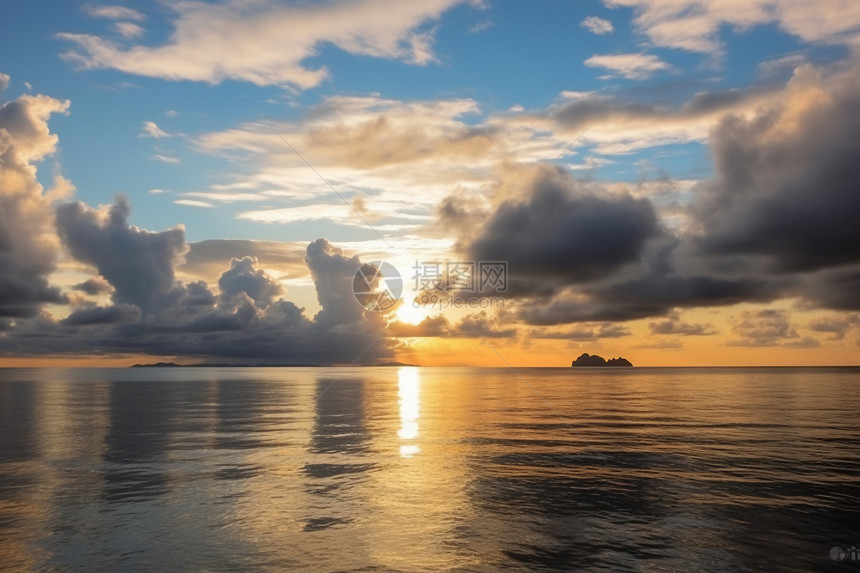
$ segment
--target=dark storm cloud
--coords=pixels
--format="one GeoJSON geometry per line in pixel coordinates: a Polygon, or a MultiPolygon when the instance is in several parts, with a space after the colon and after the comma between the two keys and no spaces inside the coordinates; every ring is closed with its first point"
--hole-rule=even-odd
{"type": "Polygon", "coordinates": [[[470,258],[477,261],[508,261],[510,285],[516,290],[543,289],[552,284],[571,284],[587,282],[610,275],[625,265],[639,260],[647,241],[662,234],[653,205],[647,199],[638,199],[625,195],[596,195],[585,189],[574,179],[558,169],[545,168],[541,170],[532,182],[524,201],[510,200],[500,204],[478,234],[464,249],[470,258]]]}
{"type": "Polygon", "coordinates": [[[860,166],[857,137],[860,130],[860,67],[824,83],[811,67],[806,67],[793,79],[784,106],[749,119],[732,116],[723,120],[713,133],[711,144],[716,166],[716,177],[699,191],[701,197],[694,210],[705,228],[699,242],[706,254],[763,255],[773,269],[780,272],[802,271],[860,262],[860,226],[856,222],[860,209],[860,166]]]}
{"type": "Polygon", "coordinates": [[[34,163],[54,151],[57,137],[48,131],[47,120],[52,113],[65,112],[70,104],[44,96],[25,96],[15,101],[4,103],[0,108],[0,317],[28,317],[36,314],[43,303],[64,303],[67,299],[59,290],[49,284],[47,277],[55,268],[55,258],[58,246],[52,223],[53,214],[50,203],[36,177],[34,163]]]}
{"type": "MultiPolygon", "coordinates": [[[[745,302],[770,302],[783,297],[799,297],[811,305],[846,310],[860,310],[860,226],[854,221],[860,209],[860,174],[856,138],[860,126],[860,65],[822,76],[810,66],[799,68],[779,99],[767,90],[701,94],[671,114],[655,106],[628,105],[585,95],[557,110],[557,121],[586,121],[597,116],[658,117],[696,116],[738,108],[739,104],[764,95],[757,115],[723,117],[712,133],[710,143],[715,159],[716,176],[695,188],[688,229],[675,237],[660,227],[650,200],[608,196],[594,183],[572,183],[559,173],[536,178],[524,201],[500,203],[489,216],[477,221],[478,231],[461,237],[462,250],[476,259],[493,258],[510,261],[508,297],[523,320],[536,326],[595,321],[618,321],[669,316],[651,324],[652,332],[676,335],[702,335],[714,332],[708,325],[682,323],[671,316],[675,309],[724,306],[745,302]]],[[[458,221],[467,210],[449,208],[440,211],[440,220],[458,221]]],[[[800,336],[783,344],[811,346],[815,339],[800,336]]],[[[754,340],[740,335],[736,340],[754,340]]]]}
{"type": "Polygon", "coordinates": [[[99,277],[93,277],[73,286],[72,288],[83,292],[90,295],[95,295],[109,293],[113,291],[113,287],[105,280],[99,277]]]}
{"type": "Polygon", "coordinates": [[[80,309],[73,312],[67,317],[61,321],[61,324],[68,326],[78,326],[102,324],[114,324],[136,322],[140,320],[141,316],[141,311],[137,306],[123,303],[108,307],[95,307],[80,309]]]}
{"type": "MultiPolygon", "coordinates": [[[[658,220],[656,209],[649,199],[611,192],[596,184],[576,181],[572,176],[558,169],[540,168],[527,178],[523,198],[504,201],[484,220],[478,220],[474,229],[461,236],[459,247],[467,259],[479,261],[508,261],[508,289],[504,296],[513,302],[521,320],[534,325],[553,325],[578,322],[624,321],[666,315],[676,308],[729,305],[749,301],[768,302],[779,297],[798,282],[795,278],[762,276],[760,266],[747,258],[703,255],[687,236],[676,236],[667,231],[658,220]]],[[[687,326],[676,327],[688,333],[709,331],[687,326]]]]}
{"type": "Polygon", "coordinates": [[[781,292],[778,285],[766,280],[753,278],[725,279],[709,276],[681,276],[669,274],[661,275],[652,274],[644,277],[586,286],[576,293],[562,293],[547,303],[540,301],[528,302],[523,305],[520,315],[526,322],[536,325],[554,325],[574,322],[593,321],[625,321],[664,315],[676,307],[725,306],[747,301],[767,302],[779,297],[781,292]]]}
{"type": "Polygon", "coordinates": [[[283,287],[263,270],[254,268],[258,262],[256,258],[246,256],[240,259],[234,258],[230,262],[231,268],[221,275],[218,283],[223,303],[234,300],[237,294],[244,293],[254,301],[258,307],[265,308],[272,304],[277,297],[284,293],[283,287]]]}
{"type": "Polygon", "coordinates": [[[69,203],[58,207],[56,222],[58,231],[70,253],[78,260],[94,265],[102,276],[114,287],[113,300],[117,303],[131,303],[139,307],[145,315],[170,305],[178,294],[174,268],[187,250],[183,227],[178,227],[160,232],[153,232],[129,225],[127,221],[130,211],[129,199],[119,194],[106,215],[80,202],[69,203]]]}
{"type": "Polygon", "coordinates": [[[843,268],[837,268],[821,270],[806,277],[802,288],[799,292],[814,304],[833,309],[846,310],[860,310],[860,264],[843,268]]]}

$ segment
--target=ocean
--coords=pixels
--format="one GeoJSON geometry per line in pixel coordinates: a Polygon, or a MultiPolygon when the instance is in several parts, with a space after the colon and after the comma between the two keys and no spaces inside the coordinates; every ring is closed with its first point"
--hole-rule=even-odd
{"type": "Polygon", "coordinates": [[[359,368],[0,369],[0,570],[17,571],[860,571],[860,368],[594,368],[590,369],[359,368]]]}

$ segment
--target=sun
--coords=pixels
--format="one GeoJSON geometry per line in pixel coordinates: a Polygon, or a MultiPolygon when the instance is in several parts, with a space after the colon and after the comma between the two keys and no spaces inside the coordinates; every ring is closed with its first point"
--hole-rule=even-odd
{"type": "Polygon", "coordinates": [[[395,313],[397,320],[403,323],[412,324],[414,325],[419,323],[428,316],[424,309],[420,307],[416,307],[408,300],[404,300],[395,313]]]}

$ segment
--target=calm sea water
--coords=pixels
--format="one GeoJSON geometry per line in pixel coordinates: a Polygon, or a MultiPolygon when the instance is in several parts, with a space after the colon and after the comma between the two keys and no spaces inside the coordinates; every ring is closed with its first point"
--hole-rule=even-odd
{"type": "Polygon", "coordinates": [[[0,370],[0,569],[22,571],[485,571],[508,570],[630,571],[860,571],[850,547],[860,545],[860,369],[524,369],[518,374],[508,369],[397,368],[308,369],[196,369],[0,370]],[[829,556],[834,545],[848,552],[840,562],[829,556]]]}

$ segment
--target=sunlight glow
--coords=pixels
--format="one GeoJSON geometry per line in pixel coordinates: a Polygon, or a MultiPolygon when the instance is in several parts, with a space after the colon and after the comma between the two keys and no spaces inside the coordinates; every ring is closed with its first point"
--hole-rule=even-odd
{"type": "MultiPolygon", "coordinates": [[[[418,437],[419,427],[418,423],[420,406],[420,381],[418,369],[414,367],[405,367],[398,370],[398,389],[401,425],[397,436],[402,440],[413,440],[418,437]]],[[[401,444],[400,449],[401,456],[410,457],[420,452],[420,448],[413,444],[401,444]]]]}
{"type": "Polygon", "coordinates": [[[415,325],[419,323],[428,316],[426,311],[421,307],[416,308],[411,301],[411,297],[404,297],[403,303],[399,307],[396,312],[396,318],[401,322],[415,325]]]}

